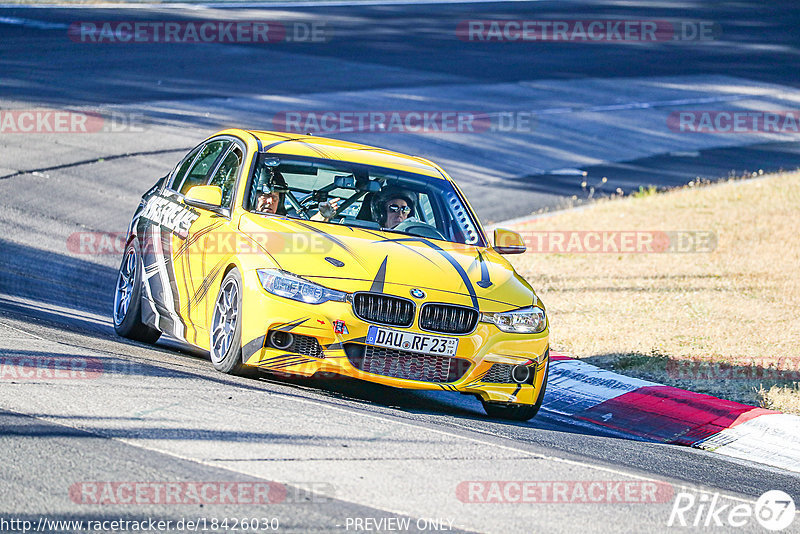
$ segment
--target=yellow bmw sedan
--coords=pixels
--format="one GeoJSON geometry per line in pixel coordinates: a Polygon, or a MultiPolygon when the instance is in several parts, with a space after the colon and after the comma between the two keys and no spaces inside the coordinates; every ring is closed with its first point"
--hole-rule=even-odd
{"type": "Polygon", "coordinates": [[[212,136],[193,149],[143,196],[130,224],[114,298],[113,322],[118,335],[152,344],[164,333],[208,351],[214,368],[226,373],[244,373],[257,369],[307,377],[334,374],[400,388],[455,391],[478,396],[489,416],[519,420],[532,419],[543,401],[549,365],[548,322],[544,306],[526,280],[502,256],[526,251],[519,234],[498,228],[491,244],[463,193],[443,169],[428,160],[373,147],[318,137],[229,129],[212,136]]]}

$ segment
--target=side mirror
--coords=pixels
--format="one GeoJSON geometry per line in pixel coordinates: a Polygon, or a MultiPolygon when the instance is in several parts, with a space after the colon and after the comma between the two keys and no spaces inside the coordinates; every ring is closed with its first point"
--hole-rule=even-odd
{"type": "Polygon", "coordinates": [[[216,186],[205,185],[203,186],[195,186],[189,189],[184,198],[184,203],[190,206],[212,211],[216,211],[220,209],[222,204],[222,191],[220,187],[216,186]]]}
{"type": "Polygon", "coordinates": [[[516,232],[506,229],[498,228],[494,230],[494,250],[501,254],[520,254],[526,252],[526,246],[521,236],[516,232]]]}

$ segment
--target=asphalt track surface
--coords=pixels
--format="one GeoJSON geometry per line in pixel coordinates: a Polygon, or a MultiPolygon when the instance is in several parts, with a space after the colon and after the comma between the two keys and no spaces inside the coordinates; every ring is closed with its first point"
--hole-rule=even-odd
{"type": "MultiPolygon", "coordinates": [[[[0,101],[2,109],[89,109],[142,114],[144,131],[73,134],[0,134],[0,353],[5,357],[61,357],[96,363],[104,371],[95,376],[53,380],[0,379],[1,519],[156,519],[259,517],[278,518],[281,531],[354,531],[358,519],[411,518],[410,527],[431,530],[432,524],[479,532],[652,532],[665,528],[673,504],[568,503],[482,504],[461,502],[457,489],[464,481],[660,481],[705,497],[720,491],[726,503],[752,503],[767,489],[781,489],[800,501],[800,476],[695,450],[627,439],[571,425],[545,413],[525,425],[489,420],[475,399],[458,395],[405,392],[346,380],[318,381],[230,377],[214,372],[206,356],[166,340],[151,348],[115,337],[110,321],[110,305],[120,254],[71,250],[66,243],[77,231],[123,232],[140,194],[204,136],[231,121],[259,127],[255,114],[274,114],[282,97],[301,109],[350,109],[363,101],[374,109],[393,109],[401,95],[415,102],[427,94],[470,104],[491,110],[498,90],[520,109],[533,108],[524,91],[535,87],[547,108],[580,107],[562,123],[541,121],[540,136],[493,136],[337,135],[449,161],[483,220],[500,220],[591,196],[580,182],[603,183],[592,196],[648,184],[671,185],[735,171],[797,167],[799,150],[791,136],[694,137],[677,135],[642,153],[619,145],[671,135],[656,128],[669,110],[638,115],[636,104],[666,102],[677,84],[690,85],[700,99],[753,94],[778,110],[797,104],[798,10],[790,3],[683,3],[535,2],[216,10],[178,9],[0,9],[0,101]],[[324,20],[335,23],[339,37],[328,44],[92,46],[67,40],[65,26],[80,20],[195,20],[199,19],[324,20]],[[454,37],[454,21],[470,18],[544,18],[603,18],[712,20],[722,26],[722,39],[710,44],[463,43],[454,37]],[[111,482],[274,482],[288,485],[284,502],[272,504],[94,504],[74,501],[69,491],[76,483],[111,482]],[[627,97],[622,111],[591,119],[579,109],[608,105],[608,94],[627,97]],[[588,176],[548,172],[561,167],[586,171],[588,176]],[[546,140],[551,160],[536,159],[546,140]],[[597,144],[609,157],[596,157],[597,144]]],[[[761,531],[752,520],[744,528],[720,527],[716,531],[761,531]]]]}

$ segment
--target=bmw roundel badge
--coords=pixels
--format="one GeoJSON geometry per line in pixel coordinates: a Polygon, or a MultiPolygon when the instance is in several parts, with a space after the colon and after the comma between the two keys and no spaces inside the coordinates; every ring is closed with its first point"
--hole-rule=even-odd
{"type": "Polygon", "coordinates": [[[411,296],[418,299],[421,299],[425,297],[425,293],[421,289],[415,288],[414,288],[410,290],[410,292],[411,296]]]}

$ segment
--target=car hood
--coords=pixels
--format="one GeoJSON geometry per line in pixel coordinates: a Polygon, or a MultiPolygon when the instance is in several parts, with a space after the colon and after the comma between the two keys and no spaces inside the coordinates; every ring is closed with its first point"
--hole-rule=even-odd
{"type": "Polygon", "coordinates": [[[430,298],[445,299],[448,293],[459,298],[445,300],[462,302],[487,311],[499,311],[531,305],[537,299],[530,285],[516,273],[508,262],[491,248],[466,245],[396,233],[348,227],[341,225],[271,216],[263,216],[247,213],[239,220],[239,229],[259,243],[281,269],[311,279],[325,286],[350,292],[367,290],[391,293],[407,297],[410,290],[416,288],[427,290],[430,298]]]}

